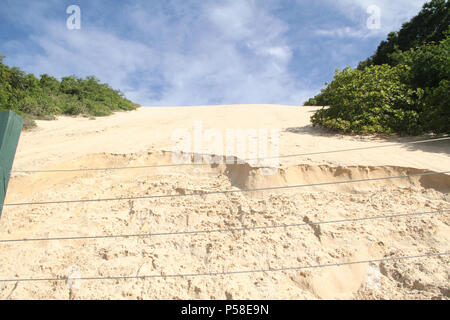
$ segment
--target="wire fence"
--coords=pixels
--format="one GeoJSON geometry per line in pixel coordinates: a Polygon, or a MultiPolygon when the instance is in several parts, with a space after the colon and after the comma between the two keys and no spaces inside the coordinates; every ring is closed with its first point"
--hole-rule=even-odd
{"type": "MultiPolygon", "coordinates": [[[[165,278],[163,279],[172,278],[199,277],[212,276],[222,276],[246,274],[265,273],[277,272],[298,271],[308,269],[312,269],[332,267],[336,267],[372,263],[377,263],[395,261],[446,256],[450,254],[450,252],[443,252],[439,253],[427,254],[410,256],[388,257],[379,259],[365,260],[346,262],[323,264],[300,266],[252,270],[222,271],[224,272],[192,273],[169,274],[141,275],[119,276],[87,277],[75,277],[70,280],[88,281],[97,280],[121,280],[136,279],[165,278]]],[[[0,279],[0,283],[17,282],[30,282],[67,281],[69,277],[55,277],[53,278],[27,278],[5,279],[0,279]]]]}
{"type": "Polygon", "coordinates": [[[171,232],[149,233],[127,234],[104,235],[90,236],[74,236],[58,237],[36,238],[8,239],[0,239],[0,243],[36,242],[41,241],[55,241],[78,240],[105,239],[132,238],[147,238],[164,236],[193,235],[230,232],[239,232],[255,230],[261,230],[280,229],[301,227],[306,226],[331,224],[344,223],[361,222],[366,221],[395,218],[420,216],[450,212],[450,210],[437,210],[435,211],[419,212],[396,214],[358,218],[335,220],[312,222],[314,221],[295,224],[287,224],[263,226],[243,227],[236,228],[214,229],[205,230],[185,231],[171,232]]]}
{"type": "Polygon", "coordinates": [[[392,176],[376,178],[347,180],[343,181],[328,182],[309,184],[304,184],[284,186],[268,187],[261,188],[243,189],[224,190],[216,191],[210,191],[193,193],[165,195],[136,196],[130,197],[109,198],[87,199],[65,200],[52,201],[34,202],[8,203],[3,204],[4,207],[11,206],[43,205],[58,204],[83,203],[92,202],[115,201],[124,201],[135,200],[150,199],[173,198],[179,197],[200,196],[223,194],[240,193],[244,193],[264,191],[282,190],[289,189],[295,189],[309,187],[313,187],[345,184],[388,180],[409,178],[416,177],[421,177],[446,174],[450,173],[450,171],[444,171],[442,172],[429,172],[397,176],[392,176]]]}
{"type": "MultiPolygon", "coordinates": [[[[128,234],[96,235],[82,236],[66,236],[39,238],[0,239],[0,243],[6,244],[43,241],[65,241],[127,238],[188,235],[194,235],[227,232],[238,232],[252,230],[259,230],[282,229],[316,225],[359,222],[408,217],[441,214],[450,212],[450,208],[432,211],[412,212],[357,218],[300,223],[263,226],[247,226],[236,228],[167,232],[128,234]]],[[[154,199],[239,193],[245,193],[263,191],[292,189],[368,182],[448,174],[450,170],[440,172],[426,172],[406,175],[361,179],[281,186],[247,189],[239,189],[210,191],[182,194],[172,194],[110,198],[86,199],[9,203],[4,203],[2,207],[12,207],[33,205],[69,204],[78,203],[108,201],[118,201],[148,199],[154,199]]],[[[418,255],[393,257],[386,257],[378,259],[289,267],[252,270],[242,270],[217,272],[141,275],[124,276],[80,277],[74,280],[116,280],[162,278],[178,278],[208,276],[223,276],[245,274],[296,271],[307,269],[311,269],[371,263],[375,263],[448,256],[450,252],[441,252],[418,255]]],[[[440,141],[450,140],[450,136],[442,138],[390,144],[376,146],[346,149],[295,154],[255,159],[248,159],[244,161],[278,158],[285,158],[343,152],[357,151],[407,145],[412,145],[440,141]]],[[[39,173],[117,170],[170,167],[200,165],[211,165],[202,163],[189,163],[187,164],[176,164],[97,168],[58,169],[52,170],[14,170],[9,173],[39,173]]],[[[50,277],[48,278],[20,278],[0,279],[0,283],[23,282],[67,281],[68,277],[50,277]]]]}
{"type": "MultiPolygon", "coordinates": [[[[450,137],[445,137],[441,138],[431,139],[417,141],[396,143],[374,146],[354,148],[334,150],[315,152],[304,153],[284,155],[269,157],[264,157],[241,160],[246,162],[253,161],[257,161],[281,158],[291,158],[305,156],[315,155],[336,153],[356,151],[385,148],[399,146],[423,144],[433,142],[450,140],[450,137]]],[[[153,168],[164,168],[188,166],[208,166],[212,164],[208,163],[199,163],[191,162],[193,163],[188,163],[157,165],[128,166],[117,167],[89,168],[61,169],[35,170],[13,170],[8,174],[15,173],[51,173],[72,172],[95,171],[123,170],[153,168]]]]}

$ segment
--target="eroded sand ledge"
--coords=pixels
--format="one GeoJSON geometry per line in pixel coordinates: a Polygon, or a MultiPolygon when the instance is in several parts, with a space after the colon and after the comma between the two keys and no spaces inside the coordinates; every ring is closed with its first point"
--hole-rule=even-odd
{"type": "MultiPolygon", "coordinates": [[[[69,266],[79,266],[82,277],[125,275],[157,275],[279,268],[445,252],[449,250],[450,221],[448,212],[429,215],[274,229],[154,237],[17,243],[0,244],[0,278],[66,277],[69,266]]],[[[450,208],[450,178],[447,174],[427,177],[275,191],[109,202],[64,204],[5,208],[0,223],[0,239],[169,232],[279,225],[350,219],[413,212],[445,210],[450,208]]],[[[223,107],[161,108],[142,108],[135,112],[121,113],[94,121],[82,118],[65,118],[50,122],[40,122],[37,130],[22,135],[14,166],[16,170],[91,168],[161,164],[171,163],[171,132],[177,128],[191,128],[195,120],[202,120],[206,128],[278,128],[281,132],[281,154],[301,153],[361,147],[396,142],[370,138],[331,135],[309,127],[308,119],[314,108],[275,106],[227,106],[223,107]]],[[[79,172],[14,174],[8,192],[7,203],[150,195],[170,195],[371,178],[448,170],[450,166],[450,142],[437,142],[427,146],[404,146],[355,152],[318,155],[283,160],[280,170],[272,176],[262,176],[249,164],[79,172]]],[[[86,298],[151,299],[178,298],[235,299],[400,298],[449,298],[449,256],[431,258],[296,271],[193,278],[158,278],[142,280],[83,281],[79,290],[69,290],[64,282],[14,283],[0,285],[0,298],[86,298]]]]}

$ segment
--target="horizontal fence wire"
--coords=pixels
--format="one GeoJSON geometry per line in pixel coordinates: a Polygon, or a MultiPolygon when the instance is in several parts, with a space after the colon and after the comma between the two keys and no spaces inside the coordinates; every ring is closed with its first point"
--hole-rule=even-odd
{"type": "MultiPolygon", "coordinates": [[[[206,230],[131,234],[88,236],[57,237],[21,239],[0,239],[0,243],[7,243],[41,241],[75,240],[94,239],[145,237],[180,235],[192,235],[210,233],[289,228],[313,225],[354,222],[425,215],[450,212],[450,210],[435,210],[437,211],[420,212],[397,214],[359,218],[279,225],[206,230]]],[[[161,274],[149,275],[86,277],[70,278],[70,280],[117,280],[163,278],[176,278],[210,276],[220,276],[290,271],[331,267],[335,267],[371,263],[376,263],[414,259],[447,256],[450,252],[433,253],[411,256],[389,257],[379,259],[312,265],[277,268],[200,273],[161,274]]],[[[365,182],[428,176],[450,173],[449,171],[429,172],[398,176],[364,179],[360,179],[331,182],[247,189],[212,191],[185,194],[142,196],[114,198],[86,199],[36,202],[10,203],[3,204],[3,206],[15,206],[61,204],[91,202],[168,198],[194,196],[201,196],[217,194],[243,193],[250,192],[288,189],[365,182]]],[[[450,140],[450,137],[390,144],[378,146],[356,148],[296,154],[245,160],[246,161],[295,157],[373,149],[384,148],[396,146],[420,144],[438,141],[450,140]]],[[[154,168],[200,165],[211,165],[202,163],[184,163],[178,164],[100,168],[90,168],[43,170],[14,170],[9,173],[34,173],[57,172],[96,171],[154,168]]],[[[55,277],[53,278],[22,278],[0,279],[0,283],[23,282],[68,281],[69,277],[55,277]]]]}
{"type": "Polygon", "coordinates": [[[423,212],[404,213],[379,216],[333,220],[301,223],[264,226],[243,227],[235,228],[200,230],[189,231],[167,232],[149,233],[127,234],[106,235],[88,236],[66,236],[58,237],[36,238],[10,239],[0,239],[0,243],[38,242],[39,241],[54,241],[77,240],[104,239],[133,238],[147,238],[165,236],[192,235],[231,232],[239,232],[257,230],[263,230],[278,229],[293,228],[305,226],[345,223],[359,222],[395,218],[419,216],[442,213],[446,213],[450,212],[450,209],[446,210],[439,210],[423,212]]]}
{"type": "MultiPolygon", "coordinates": [[[[59,169],[39,170],[13,170],[9,173],[47,173],[70,172],[95,171],[124,170],[134,169],[155,168],[180,167],[183,166],[208,166],[215,163],[182,163],[180,164],[152,165],[132,166],[114,167],[92,168],[59,169]]],[[[450,137],[446,137],[442,138],[431,139],[408,142],[402,142],[396,143],[377,146],[364,147],[345,149],[305,153],[285,155],[269,157],[264,157],[241,160],[244,161],[257,161],[280,158],[289,158],[314,155],[345,152],[365,150],[407,145],[412,145],[428,143],[432,142],[450,140],[450,137]]]]}
{"type": "Polygon", "coordinates": [[[389,257],[378,259],[356,261],[335,263],[300,266],[279,268],[262,269],[254,270],[243,270],[218,272],[198,273],[191,273],[147,275],[119,276],[87,277],[64,277],[42,278],[24,278],[0,279],[0,283],[23,282],[31,282],[66,281],[70,280],[71,281],[116,280],[142,279],[140,280],[155,278],[173,278],[196,277],[201,277],[212,276],[210,277],[222,276],[246,274],[278,272],[297,271],[309,269],[325,268],[330,267],[337,267],[362,264],[388,262],[424,258],[428,258],[445,256],[450,254],[450,252],[443,252],[439,253],[417,255],[411,256],[389,257]]]}
{"type": "Polygon", "coordinates": [[[263,191],[277,190],[292,189],[310,187],[355,183],[387,180],[411,178],[414,177],[420,177],[444,174],[450,173],[450,171],[445,171],[441,172],[427,172],[423,173],[406,175],[364,179],[347,180],[334,182],[328,182],[309,184],[304,184],[284,186],[259,188],[213,191],[209,191],[203,192],[182,194],[166,195],[137,196],[133,197],[108,198],[90,199],[65,200],[53,201],[32,202],[14,203],[6,203],[2,205],[3,207],[12,206],[40,205],[59,204],[84,203],[91,202],[114,201],[139,200],[144,199],[150,199],[173,198],[180,197],[201,196],[221,194],[244,193],[263,191]]]}
{"type": "MultiPolygon", "coordinates": [[[[356,148],[342,149],[327,151],[322,151],[305,153],[286,155],[277,156],[261,158],[261,160],[270,159],[285,158],[298,157],[312,155],[316,155],[332,153],[348,152],[375,149],[392,147],[406,145],[412,145],[421,144],[438,141],[443,141],[450,140],[450,137],[440,138],[423,140],[408,142],[401,142],[389,144],[378,146],[358,147],[356,148]]],[[[247,161],[258,160],[258,158],[253,159],[247,159],[247,161]]]]}

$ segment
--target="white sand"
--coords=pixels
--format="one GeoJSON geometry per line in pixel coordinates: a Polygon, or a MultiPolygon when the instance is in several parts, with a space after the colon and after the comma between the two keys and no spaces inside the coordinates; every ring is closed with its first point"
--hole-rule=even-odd
{"type": "MultiPolygon", "coordinates": [[[[70,266],[78,268],[82,277],[145,275],[160,275],[282,268],[436,253],[449,251],[450,229],[448,212],[429,215],[275,229],[135,238],[0,243],[0,279],[29,278],[67,278],[70,266]]],[[[450,178],[447,174],[428,177],[260,192],[121,201],[5,207],[0,222],[0,239],[8,239],[169,232],[274,225],[359,218],[393,214],[450,209],[450,178]]],[[[429,137],[390,139],[330,134],[309,125],[309,118],[317,108],[262,105],[241,105],[237,106],[175,107],[144,108],[95,119],[62,117],[55,121],[38,121],[38,128],[22,134],[14,165],[14,170],[93,168],[172,163],[170,152],[176,143],[170,138],[176,129],[192,130],[195,121],[202,121],[203,129],[280,129],[280,155],[365,147],[424,139],[429,137]]],[[[282,158],[282,168],[274,175],[262,176],[258,170],[248,165],[177,167],[126,170],[53,173],[14,173],[8,189],[7,203],[177,194],[372,178],[436,171],[445,171],[450,169],[450,141],[416,145],[403,145],[386,148],[282,158]]],[[[0,299],[72,298],[163,299],[167,298],[246,299],[286,299],[355,298],[359,299],[404,298],[449,298],[449,256],[291,271],[218,276],[81,281],[80,288],[69,289],[65,281],[22,282],[0,283],[0,299]]]]}

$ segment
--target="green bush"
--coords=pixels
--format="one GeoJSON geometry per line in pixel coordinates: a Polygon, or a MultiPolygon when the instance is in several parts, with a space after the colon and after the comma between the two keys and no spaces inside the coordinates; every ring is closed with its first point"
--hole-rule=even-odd
{"type": "Polygon", "coordinates": [[[317,106],[318,104],[317,105],[317,100],[314,98],[310,98],[310,99],[304,102],[303,105],[306,106],[317,106]]]}
{"type": "Polygon", "coordinates": [[[423,125],[426,131],[432,131],[436,133],[450,133],[450,100],[449,96],[450,90],[450,80],[442,80],[437,88],[428,89],[429,92],[425,100],[423,109],[422,120],[423,125]]]}
{"type": "Polygon", "coordinates": [[[392,55],[393,65],[402,64],[410,66],[410,69],[404,80],[407,83],[412,87],[417,88],[434,88],[439,86],[440,82],[444,79],[450,79],[450,37],[448,32],[447,34],[447,38],[438,43],[431,43],[423,45],[414,49],[402,52],[398,51],[392,55]]]}
{"type": "Polygon", "coordinates": [[[128,100],[120,91],[112,89],[109,85],[100,83],[98,79],[92,76],[83,79],[72,76],[65,77],[60,81],[53,77],[46,74],[41,75],[39,80],[32,74],[27,74],[18,68],[15,67],[11,68],[3,64],[3,56],[0,55],[0,108],[12,110],[23,116],[27,121],[26,127],[32,127],[34,124],[33,119],[53,119],[54,115],[61,114],[76,115],[83,114],[89,116],[106,116],[117,110],[132,110],[139,106],[128,100]]]}
{"type": "Polygon", "coordinates": [[[434,0],[425,4],[421,12],[409,22],[405,23],[400,31],[389,33],[387,41],[382,41],[373,56],[361,62],[356,70],[348,68],[336,73],[335,80],[329,84],[315,97],[305,103],[331,107],[317,112],[311,119],[314,125],[321,125],[331,129],[354,133],[359,132],[383,133],[418,134],[423,132],[450,133],[450,103],[449,99],[450,67],[450,5],[448,1],[434,0]]]}
{"type": "Polygon", "coordinates": [[[23,128],[24,130],[28,130],[36,127],[37,126],[35,121],[32,119],[25,117],[24,120],[23,128]]]}
{"type": "Polygon", "coordinates": [[[392,55],[397,51],[407,51],[421,46],[428,43],[434,42],[438,42],[446,38],[446,32],[449,28],[450,16],[450,2],[447,0],[433,0],[424,4],[422,10],[408,22],[404,23],[399,31],[389,33],[386,41],[382,41],[378,47],[374,55],[366,60],[360,62],[358,69],[362,71],[366,66],[388,64],[392,65],[394,61],[392,55]]]}
{"type": "Polygon", "coordinates": [[[421,132],[423,128],[420,123],[418,99],[422,98],[423,90],[412,90],[401,81],[403,74],[408,71],[408,67],[401,65],[394,68],[386,65],[368,67],[362,71],[346,68],[340,72],[337,70],[333,81],[323,90],[322,95],[327,97],[331,107],[321,109],[313,115],[311,119],[314,126],[318,125],[335,130],[351,133],[363,132],[368,133],[385,133],[389,134],[395,132],[406,134],[416,134],[421,132]]]}
{"type": "MultiPolygon", "coordinates": [[[[305,106],[326,106],[330,105],[331,102],[328,91],[327,92],[326,88],[320,91],[322,92],[320,93],[313,98],[310,99],[302,104],[305,106]]],[[[329,85],[326,81],[325,85],[327,86],[329,85]]]]}

